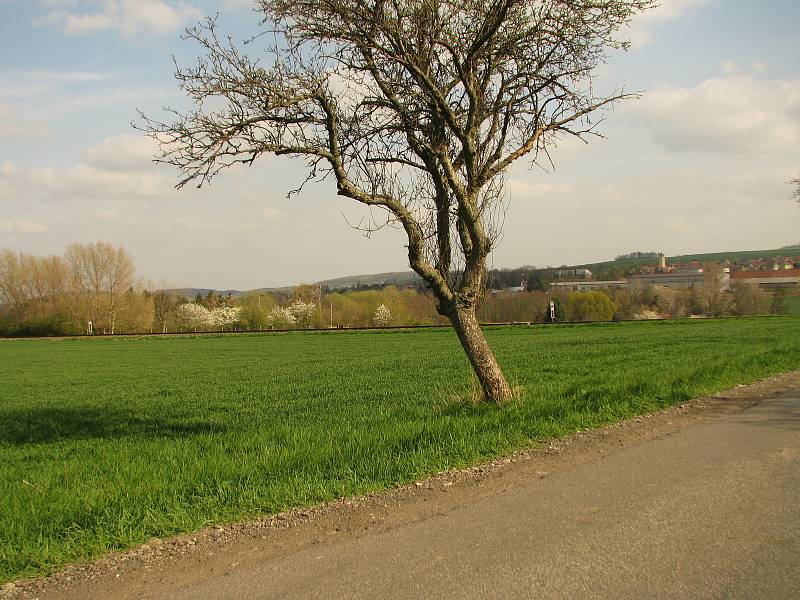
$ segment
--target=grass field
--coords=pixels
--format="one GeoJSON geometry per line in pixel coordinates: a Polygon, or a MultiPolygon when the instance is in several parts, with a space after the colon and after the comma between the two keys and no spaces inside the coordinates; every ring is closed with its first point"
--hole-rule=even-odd
{"type": "Polygon", "coordinates": [[[776,373],[800,368],[800,317],[700,320],[490,329],[489,338],[510,380],[524,389],[521,400],[500,408],[458,401],[470,391],[468,364],[450,330],[317,333],[198,337],[0,341],[0,581],[47,572],[62,564],[217,522],[231,521],[399,484],[450,467],[457,467],[578,430],[654,410],[676,402],[776,373]]]}

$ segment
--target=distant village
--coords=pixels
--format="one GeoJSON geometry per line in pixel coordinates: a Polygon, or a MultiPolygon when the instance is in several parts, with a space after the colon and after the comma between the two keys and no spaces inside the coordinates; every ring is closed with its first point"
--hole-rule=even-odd
{"type": "MultiPolygon", "coordinates": [[[[550,290],[577,291],[606,290],[631,288],[648,284],[668,288],[686,289],[703,286],[709,276],[708,269],[714,269],[714,274],[724,290],[730,290],[732,286],[751,284],[767,290],[786,289],[800,289],[800,255],[750,259],[739,261],[725,261],[714,263],[695,261],[675,264],[669,263],[665,254],[659,253],[654,258],[654,263],[636,267],[634,273],[624,278],[609,280],[596,278],[588,268],[577,267],[554,269],[553,274],[558,280],[548,283],[550,290]]],[[[530,288],[524,280],[521,285],[490,290],[494,293],[509,292],[520,292],[530,288]]]]}

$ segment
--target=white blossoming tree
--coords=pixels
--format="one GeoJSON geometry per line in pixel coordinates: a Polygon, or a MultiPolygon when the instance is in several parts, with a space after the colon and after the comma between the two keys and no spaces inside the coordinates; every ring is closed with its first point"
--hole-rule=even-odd
{"type": "Polygon", "coordinates": [[[292,327],[296,324],[297,320],[289,308],[276,306],[267,314],[266,321],[268,326],[275,329],[288,329],[292,327]]]}
{"type": "Polygon", "coordinates": [[[373,318],[373,322],[376,327],[386,327],[390,325],[392,318],[391,312],[384,304],[380,304],[376,310],[373,318]]]}
{"type": "Polygon", "coordinates": [[[221,306],[211,311],[210,316],[211,323],[216,327],[220,327],[222,330],[233,325],[239,321],[241,316],[241,307],[221,306]]]}
{"type": "Polygon", "coordinates": [[[289,306],[288,309],[293,316],[298,327],[305,328],[310,328],[313,324],[316,308],[316,306],[312,303],[306,303],[301,300],[297,300],[289,306]]]}
{"type": "Polygon", "coordinates": [[[202,329],[212,326],[213,322],[211,312],[202,305],[194,303],[186,303],[179,306],[175,311],[176,321],[180,326],[195,330],[202,329]]]}

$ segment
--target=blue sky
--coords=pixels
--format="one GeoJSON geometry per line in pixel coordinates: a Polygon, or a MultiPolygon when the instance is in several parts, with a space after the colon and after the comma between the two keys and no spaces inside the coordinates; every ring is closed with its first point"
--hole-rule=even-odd
{"type": "MultiPolygon", "coordinates": [[[[164,105],[186,106],[172,77],[174,55],[181,64],[191,63],[196,48],[179,38],[183,28],[205,15],[219,14],[221,29],[240,39],[258,31],[258,18],[248,0],[207,1],[133,0],[0,0],[0,247],[40,254],[60,253],[68,243],[102,239],[125,246],[134,256],[140,275],[157,283],[238,289],[289,284],[343,275],[407,269],[401,232],[383,231],[367,239],[346,225],[361,218],[360,206],[336,196],[330,184],[313,185],[290,201],[284,196],[304,177],[302,166],[288,159],[266,159],[220,177],[210,188],[172,190],[178,173],[149,163],[154,148],[129,127],[138,107],[156,116],[164,105]]],[[[789,181],[800,169],[800,4],[795,0],[662,0],[661,7],[637,19],[627,34],[634,44],[630,52],[614,54],[600,73],[601,84],[645,92],[642,98],[611,111],[601,129],[607,138],[583,145],[567,139],[554,154],[555,171],[516,165],[509,181],[510,204],[502,242],[491,257],[494,266],[547,265],[606,259],[630,250],[662,250],[667,253],[773,247],[800,241],[800,206],[791,201],[789,181]]]]}

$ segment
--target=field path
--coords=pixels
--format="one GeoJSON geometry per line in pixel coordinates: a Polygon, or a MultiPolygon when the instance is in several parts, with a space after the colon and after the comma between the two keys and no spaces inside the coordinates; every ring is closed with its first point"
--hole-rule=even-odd
{"type": "Polygon", "coordinates": [[[793,390],[707,399],[604,430],[583,434],[545,449],[461,474],[438,477],[404,489],[322,509],[287,527],[257,525],[217,532],[210,530],[188,551],[161,554],[147,550],[71,582],[30,591],[40,599],[107,598],[240,599],[255,598],[800,598],[800,386],[794,373],[793,390]]]}

